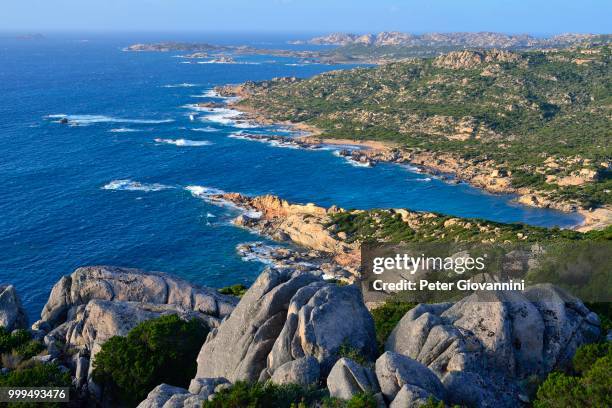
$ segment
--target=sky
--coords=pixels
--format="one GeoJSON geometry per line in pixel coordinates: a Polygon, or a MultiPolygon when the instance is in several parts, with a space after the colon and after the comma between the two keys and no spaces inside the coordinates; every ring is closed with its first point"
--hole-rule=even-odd
{"type": "Polygon", "coordinates": [[[489,31],[512,33],[554,34],[564,32],[612,33],[612,0],[51,0],[2,0],[0,11],[0,30],[36,32],[55,31],[141,31],[280,32],[320,33],[338,31],[346,31],[360,33],[386,31],[422,32],[489,31]]]}

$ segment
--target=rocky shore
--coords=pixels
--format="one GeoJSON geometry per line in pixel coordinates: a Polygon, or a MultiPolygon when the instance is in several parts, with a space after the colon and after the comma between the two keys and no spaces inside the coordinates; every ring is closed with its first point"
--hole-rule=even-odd
{"type": "MultiPolygon", "coordinates": [[[[371,167],[380,161],[414,166],[421,171],[428,174],[443,177],[450,182],[465,182],[494,194],[516,194],[516,201],[524,205],[542,208],[550,208],[566,212],[578,212],[584,219],[582,223],[573,227],[578,231],[584,232],[604,228],[612,224],[612,209],[607,206],[595,208],[585,208],[577,202],[552,198],[550,192],[540,191],[525,187],[517,188],[512,185],[511,172],[499,168],[493,160],[470,160],[451,153],[438,152],[417,148],[407,148],[392,142],[326,138],[321,130],[313,126],[302,123],[284,122],[275,122],[253,107],[240,102],[248,93],[249,83],[241,85],[227,85],[215,89],[222,96],[239,98],[229,105],[233,109],[242,111],[248,120],[257,123],[287,126],[307,134],[296,138],[274,136],[246,135],[245,138],[284,143],[307,149],[317,149],[324,145],[332,146],[354,145],[362,148],[347,150],[341,148],[340,154],[358,164],[371,167]]],[[[587,183],[591,174],[577,175],[575,183],[587,183]]],[[[298,79],[285,78],[289,83],[298,79]]]]}
{"type": "MultiPolygon", "coordinates": [[[[599,340],[601,333],[598,316],[587,309],[581,301],[550,285],[538,285],[521,292],[484,292],[471,295],[455,303],[421,304],[406,313],[393,330],[382,350],[378,350],[374,322],[357,286],[332,283],[322,279],[320,272],[270,268],[263,272],[240,300],[162,273],[102,266],[77,269],[73,274],[63,277],[54,287],[38,321],[31,329],[35,336],[43,339],[46,346],[43,364],[59,364],[70,372],[78,398],[84,405],[117,406],[106,396],[106,390],[92,379],[92,363],[104,343],[113,336],[124,336],[140,322],[167,314],[176,314],[183,319],[199,319],[211,329],[197,357],[197,373],[187,389],[160,383],[138,407],[197,407],[238,381],[255,381],[318,387],[341,400],[362,392],[372,392],[381,407],[409,407],[422,405],[431,397],[445,402],[473,407],[515,407],[528,405],[528,383],[568,364],[579,345],[599,340]],[[359,362],[343,354],[347,349],[359,357],[359,362]]],[[[0,302],[1,315],[19,315],[21,310],[18,302],[0,302]]],[[[276,211],[291,211],[296,208],[277,201],[276,211]]],[[[319,209],[305,206],[299,210],[323,217],[319,209]]],[[[261,199],[249,204],[258,209],[261,199]]]]}

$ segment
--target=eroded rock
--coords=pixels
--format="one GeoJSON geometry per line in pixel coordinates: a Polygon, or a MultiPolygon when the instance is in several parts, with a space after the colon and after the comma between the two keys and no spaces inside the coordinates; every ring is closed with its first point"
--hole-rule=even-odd
{"type": "Polygon", "coordinates": [[[0,327],[4,327],[8,331],[25,328],[27,327],[28,320],[27,315],[22,305],[19,297],[13,285],[0,285],[0,327]]]}
{"type": "Polygon", "coordinates": [[[524,293],[512,292],[480,292],[469,296],[454,304],[420,305],[408,312],[401,320],[388,339],[385,349],[415,359],[428,367],[441,379],[447,390],[447,402],[480,407],[512,407],[520,404],[519,395],[525,394],[521,384],[531,376],[543,377],[555,368],[563,368],[570,360],[578,346],[595,340],[599,335],[599,320],[579,300],[550,285],[538,285],[527,289],[524,293]]]}
{"type": "Polygon", "coordinates": [[[230,317],[210,334],[198,357],[198,377],[223,377],[233,382],[240,380],[255,381],[273,378],[276,371],[283,365],[310,356],[316,359],[320,367],[322,377],[326,377],[337,359],[341,346],[351,347],[367,357],[373,358],[375,353],[375,338],[373,321],[364,304],[359,290],[352,286],[340,286],[325,282],[311,273],[297,273],[287,270],[267,269],[257,280],[244,296],[230,317]]]}

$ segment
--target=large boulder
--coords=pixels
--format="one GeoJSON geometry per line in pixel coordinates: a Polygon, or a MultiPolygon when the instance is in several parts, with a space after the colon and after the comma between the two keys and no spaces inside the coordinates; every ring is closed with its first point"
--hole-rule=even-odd
{"type": "Polygon", "coordinates": [[[313,356],[308,356],[300,359],[290,361],[284,364],[275,370],[271,378],[271,381],[277,384],[298,384],[304,386],[315,385],[318,383],[320,375],[320,367],[318,362],[313,356]]]}
{"type": "Polygon", "coordinates": [[[151,391],[147,396],[147,398],[138,405],[137,408],[160,408],[164,406],[169,400],[175,396],[183,396],[187,397],[190,396],[189,392],[185,389],[179,387],[173,386],[166,384],[160,384],[151,391]]]}
{"type": "Polygon", "coordinates": [[[376,374],[383,396],[390,402],[394,401],[401,389],[406,385],[412,386],[410,390],[417,389],[423,390],[420,394],[432,396],[439,400],[443,400],[445,396],[445,392],[444,387],[436,375],[424,365],[413,359],[400,354],[387,351],[376,361],[376,374]]]}
{"type": "Polygon", "coordinates": [[[370,369],[362,366],[353,360],[346,358],[340,358],[333,367],[327,379],[327,386],[331,397],[347,400],[360,393],[377,393],[380,389],[374,372],[370,369]]]}
{"type": "Polygon", "coordinates": [[[562,368],[570,361],[577,347],[587,342],[593,341],[599,336],[599,320],[579,300],[550,285],[538,285],[527,289],[524,293],[514,292],[478,292],[454,304],[420,305],[408,312],[401,320],[388,339],[385,349],[414,359],[427,366],[441,379],[447,390],[447,402],[482,407],[516,407],[526,396],[522,386],[530,376],[544,376],[554,368],[562,368]]]}
{"type": "Polygon", "coordinates": [[[219,324],[216,319],[198,312],[187,310],[179,306],[170,304],[158,304],[118,301],[114,301],[94,299],[85,305],[80,305],[72,318],[49,332],[45,338],[46,343],[58,341],[76,348],[83,348],[92,351],[94,343],[102,344],[113,336],[126,336],[130,330],[142,322],[166,315],[177,315],[186,321],[193,319],[199,319],[208,327],[215,327],[219,324]]]}
{"type": "Polygon", "coordinates": [[[314,357],[319,365],[321,377],[326,377],[336,360],[342,346],[353,348],[368,358],[374,358],[376,345],[373,321],[363,302],[360,291],[354,286],[341,286],[324,282],[321,278],[310,273],[299,273],[289,270],[278,270],[268,269],[261,275],[244,296],[230,317],[222,323],[220,327],[210,333],[198,357],[198,377],[223,377],[233,382],[240,380],[254,381],[272,379],[276,371],[286,364],[309,356],[314,357]]]}
{"type": "Polygon", "coordinates": [[[193,310],[209,316],[221,319],[230,314],[238,301],[233,297],[219,294],[216,290],[195,285],[176,277],[159,272],[147,272],[136,269],[104,266],[80,267],[69,276],[65,276],[53,287],[50,297],[41,314],[41,320],[36,323],[37,328],[53,328],[69,319],[74,313],[77,307],[95,299],[105,300],[175,305],[187,310],[193,310]]]}
{"type": "Polygon", "coordinates": [[[26,328],[28,321],[27,316],[15,289],[12,285],[0,285],[0,327],[4,327],[8,332],[17,329],[26,328]]]}

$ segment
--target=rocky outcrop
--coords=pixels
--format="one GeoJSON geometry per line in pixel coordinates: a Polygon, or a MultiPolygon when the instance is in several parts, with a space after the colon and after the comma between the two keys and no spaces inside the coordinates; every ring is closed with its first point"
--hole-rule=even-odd
{"type": "MultiPolygon", "coordinates": [[[[71,275],[62,277],[52,290],[48,301],[41,314],[41,319],[32,326],[35,336],[43,339],[51,356],[68,359],[64,363],[75,371],[74,382],[81,395],[88,395],[105,404],[104,392],[91,380],[92,364],[103,343],[114,336],[124,336],[141,322],[165,315],[174,314],[185,320],[199,319],[210,329],[217,327],[223,318],[230,314],[238,300],[231,296],[221,295],[215,290],[191,284],[181,279],[159,272],[147,272],[135,269],[101,266],[79,268],[71,275]],[[63,355],[62,348],[76,351],[72,359],[63,355]]],[[[158,406],[158,402],[175,391],[175,387],[167,386],[154,390],[146,406],[158,406]]],[[[198,398],[187,400],[188,394],[183,402],[201,406],[198,398]]],[[[178,407],[178,396],[172,401],[178,407]]]]}
{"type": "Polygon", "coordinates": [[[184,320],[199,319],[208,327],[216,327],[219,323],[219,319],[172,304],[159,304],[93,299],[85,305],[79,305],[71,318],[48,333],[46,337],[46,342],[57,341],[74,347],[92,350],[95,343],[101,344],[114,336],[124,336],[139,323],[165,315],[176,314],[184,320]]]}
{"type": "MultiPolygon", "coordinates": [[[[405,385],[409,385],[414,394],[432,396],[439,400],[444,400],[445,394],[444,387],[436,375],[424,365],[413,359],[400,354],[387,351],[376,362],[376,374],[382,392],[386,400],[390,402],[394,402],[398,393],[405,385]]],[[[407,397],[402,396],[403,400],[407,397]]]]}
{"type": "Polygon", "coordinates": [[[507,51],[493,50],[487,51],[467,51],[469,50],[451,52],[438,57],[434,61],[434,65],[438,67],[456,69],[474,68],[486,63],[516,62],[520,60],[520,55],[518,54],[507,51]]]}
{"type": "Polygon", "coordinates": [[[353,360],[346,358],[340,358],[333,367],[327,379],[327,387],[332,397],[348,400],[356,394],[365,393],[376,393],[380,391],[378,381],[374,372],[370,369],[362,366],[353,360]]]}
{"type": "Polygon", "coordinates": [[[342,346],[353,348],[367,357],[373,358],[375,354],[375,339],[373,321],[364,304],[359,290],[352,286],[340,286],[325,282],[312,273],[294,273],[288,270],[279,271],[270,269],[262,274],[244,296],[232,314],[221,326],[210,333],[198,357],[198,367],[197,378],[224,377],[232,382],[240,380],[252,381],[274,379],[280,380],[288,367],[304,367],[308,373],[315,372],[315,360],[322,377],[326,377],[337,358],[342,346]],[[301,360],[310,357],[315,359],[301,360]]]}
{"type": "Polygon", "coordinates": [[[72,275],[62,277],[52,290],[48,301],[44,307],[41,316],[41,320],[35,324],[36,328],[51,329],[68,320],[74,315],[78,307],[96,299],[117,302],[137,302],[158,305],[174,305],[186,310],[195,311],[211,317],[221,319],[229,314],[237,302],[234,297],[221,295],[213,289],[193,285],[181,279],[159,272],[147,272],[136,269],[102,266],[78,268],[72,275]]]}
{"type": "Polygon", "coordinates": [[[290,361],[282,365],[275,370],[271,378],[271,381],[277,384],[298,384],[304,386],[316,385],[318,383],[320,376],[320,366],[316,358],[310,356],[290,361]]]}
{"type": "Polygon", "coordinates": [[[531,376],[544,376],[552,370],[566,365],[578,346],[595,340],[599,334],[599,322],[597,316],[589,311],[579,300],[550,285],[539,285],[527,289],[523,294],[504,292],[482,292],[471,295],[454,304],[419,305],[404,316],[387,341],[385,349],[408,357],[425,365],[441,379],[447,391],[447,402],[478,407],[513,407],[520,404],[520,398],[527,398],[521,383],[531,376]]]}
{"type": "Polygon", "coordinates": [[[19,297],[13,285],[0,285],[0,326],[9,331],[16,329],[26,328],[28,321],[27,316],[24,310],[19,297]]]}

